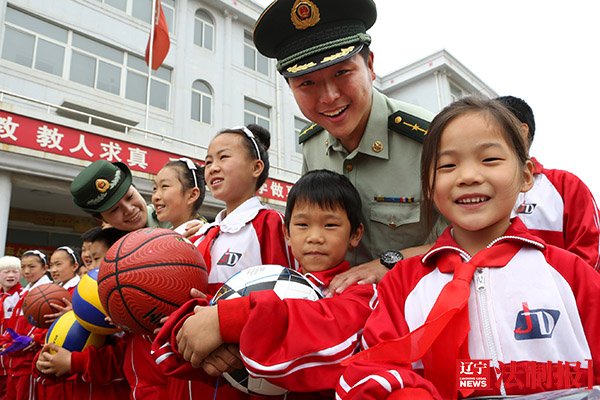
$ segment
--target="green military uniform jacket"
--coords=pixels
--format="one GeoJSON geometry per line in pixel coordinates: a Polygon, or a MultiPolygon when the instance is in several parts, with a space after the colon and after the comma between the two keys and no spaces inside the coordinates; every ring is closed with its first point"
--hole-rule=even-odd
{"type": "Polygon", "coordinates": [[[435,239],[438,230],[431,236],[425,219],[421,215],[420,161],[422,148],[421,142],[410,137],[412,131],[405,134],[390,130],[388,124],[388,117],[398,111],[428,122],[432,119],[433,115],[425,109],[389,98],[373,89],[372,108],[363,137],[358,147],[349,154],[338,140],[322,128],[316,132],[310,132],[310,128],[301,133],[300,140],[303,144],[303,173],[315,169],[328,169],[345,175],[354,184],[361,196],[363,219],[365,223],[365,233],[358,248],[348,253],[347,258],[353,266],[378,258],[381,253],[390,249],[398,250],[423,244],[435,239]]]}
{"type": "Polygon", "coordinates": [[[146,209],[147,207],[147,222],[146,226],[149,227],[159,227],[164,228],[171,229],[173,228],[171,223],[169,222],[160,222],[157,217],[156,212],[153,205],[151,204],[147,204],[146,209]]]}

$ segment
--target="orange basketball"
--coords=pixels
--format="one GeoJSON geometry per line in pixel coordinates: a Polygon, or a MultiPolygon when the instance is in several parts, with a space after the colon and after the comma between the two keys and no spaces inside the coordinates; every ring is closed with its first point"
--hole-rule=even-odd
{"type": "Polygon", "coordinates": [[[44,315],[49,314],[53,314],[58,311],[50,305],[55,304],[60,306],[64,306],[63,297],[70,301],[71,297],[70,293],[62,287],[53,283],[48,283],[33,288],[28,292],[23,301],[22,308],[24,315],[30,324],[40,328],[49,328],[52,323],[46,323],[44,315]]]}
{"type": "Polygon", "coordinates": [[[195,288],[206,293],[208,277],[207,269],[201,255],[193,244],[172,230],[160,228],[144,228],[125,235],[113,245],[105,255],[98,272],[98,290],[101,303],[114,324],[132,332],[151,334],[158,327],[161,319],[170,314],[190,299],[190,289],[195,288]]]}

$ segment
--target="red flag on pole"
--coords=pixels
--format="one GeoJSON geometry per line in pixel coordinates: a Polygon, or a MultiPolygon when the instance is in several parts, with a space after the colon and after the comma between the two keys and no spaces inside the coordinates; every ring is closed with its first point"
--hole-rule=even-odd
{"type": "Polygon", "coordinates": [[[167,55],[170,47],[170,42],[168,28],[162,7],[161,0],[156,0],[156,8],[153,41],[152,40],[152,33],[149,39],[145,54],[145,60],[148,65],[150,61],[150,46],[152,46],[152,69],[155,70],[161,66],[167,55]]]}

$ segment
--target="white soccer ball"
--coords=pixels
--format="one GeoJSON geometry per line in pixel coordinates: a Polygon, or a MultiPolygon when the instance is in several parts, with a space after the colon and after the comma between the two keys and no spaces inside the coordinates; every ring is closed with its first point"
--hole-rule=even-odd
{"type": "MultiPolygon", "coordinates": [[[[247,296],[254,291],[272,290],[282,299],[287,298],[317,300],[323,297],[322,292],[301,274],[293,270],[277,265],[261,265],[240,271],[225,282],[211,301],[213,305],[221,299],[232,299],[247,296]]],[[[235,388],[249,394],[270,395],[284,395],[288,390],[272,384],[262,378],[253,378],[245,368],[229,373],[223,373],[224,378],[235,388]]]]}

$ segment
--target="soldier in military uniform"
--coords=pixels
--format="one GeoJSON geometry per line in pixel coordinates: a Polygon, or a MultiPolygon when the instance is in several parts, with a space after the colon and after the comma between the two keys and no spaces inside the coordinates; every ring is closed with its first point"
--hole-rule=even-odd
{"type": "Polygon", "coordinates": [[[301,132],[299,140],[303,145],[303,172],[315,169],[326,168],[346,175],[359,191],[363,205],[362,213],[367,226],[360,246],[347,254],[352,265],[360,265],[335,280],[330,287],[339,291],[356,281],[368,282],[379,281],[387,270],[403,257],[419,254],[427,249],[439,230],[430,228],[436,221],[427,221],[421,214],[420,160],[422,143],[433,115],[422,108],[388,98],[373,88],[372,83],[375,78],[373,67],[373,54],[369,49],[371,38],[366,32],[376,21],[376,6],[372,0],[275,0],[260,16],[254,31],[254,42],[258,51],[267,57],[276,58],[278,71],[285,77],[303,114],[313,122],[301,132]]]}

